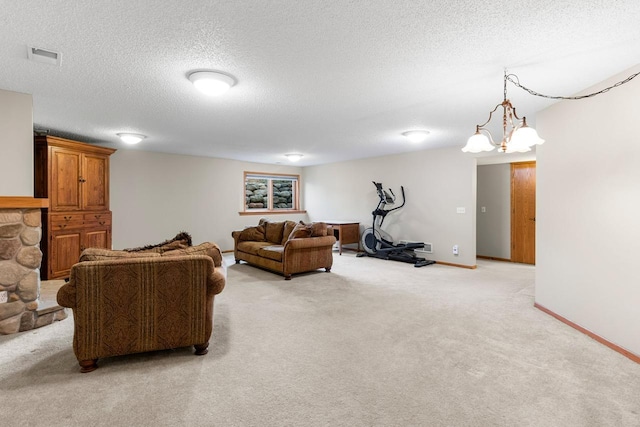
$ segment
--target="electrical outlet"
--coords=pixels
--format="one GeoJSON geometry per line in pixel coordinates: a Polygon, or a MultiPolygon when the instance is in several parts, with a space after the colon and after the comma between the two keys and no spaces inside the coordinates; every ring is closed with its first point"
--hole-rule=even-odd
{"type": "Polygon", "coordinates": [[[0,303],[6,303],[8,300],[8,292],[6,291],[1,291],[0,294],[0,303]]]}
{"type": "Polygon", "coordinates": [[[452,251],[454,255],[458,255],[459,254],[459,250],[458,245],[454,245],[453,247],[453,251],[452,251]]]}

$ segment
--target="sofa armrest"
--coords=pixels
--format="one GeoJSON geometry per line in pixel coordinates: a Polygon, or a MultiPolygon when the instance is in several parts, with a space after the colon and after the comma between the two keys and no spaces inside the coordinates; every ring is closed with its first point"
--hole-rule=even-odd
{"type": "Polygon", "coordinates": [[[208,280],[208,285],[213,293],[215,295],[220,293],[224,289],[226,282],[226,268],[223,264],[222,266],[213,268],[214,270],[208,280]]]}
{"type": "Polygon", "coordinates": [[[336,238],[332,235],[328,236],[314,237],[300,238],[296,238],[286,241],[284,247],[285,247],[285,251],[293,249],[305,248],[316,247],[333,246],[336,242],[336,238]]]}
{"type": "Polygon", "coordinates": [[[76,286],[74,278],[70,276],[70,280],[61,287],[60,287],[56,295],[57,302],[60,306],[74,309],[76,305],[76,286]]]}
{"type": "Polygon", "coordinates": [[[296,238],[286,241],[283,249],[282,266],[282,272],[287,280],[292,274],[302,272],[315,270],[319,268],[325,268],[327,272],[331,269],[333,262],[332,248],[336,240],[334,236],[324,236],[318,237],[296,238]]]}
{"type": "Polygon", "coordinates": [[[221,267],[223,263],[222,251],[220,249],[218,245],[212,242],[205,242],[198,245],[182,249],[177,249],[165,252],[160,255],[163,257],[172,257],[190,255],[190,256],[197,255],[207,255],[211,257],[214,263],[214,267],[221,267]]]}
{"type": "Polygon", "coordinates": [[[242,232],[243,231],[233,231],[232,234],[231,234],[234,239],[235,246],[237,246],[237,245],[239,241],[240,236],[242,232]]]}

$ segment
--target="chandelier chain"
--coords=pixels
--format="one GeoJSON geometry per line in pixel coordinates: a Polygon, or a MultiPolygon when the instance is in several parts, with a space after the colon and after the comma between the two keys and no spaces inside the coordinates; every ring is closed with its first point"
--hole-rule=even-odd
{"type": "MultiPolygon", "coordinates": [[[[640,72],[631,75],[625,79],[616,83],[613,85],[596,92],[584,95],[578,96],[567,97],[563,96],[552,96],[539,93],[524,86],[520,83],[517,75],[513,74],[505,75],[505,81],[508,80],[516,86],[526,91],[532,95],[540,97],[552,99],[573,100],[577,100],[591,97],[607,92],[612,89],[627,83],[640,74],[640,72]]],[[[505,85],[505,98],[506,96],[506,83],[505,85]]]]}

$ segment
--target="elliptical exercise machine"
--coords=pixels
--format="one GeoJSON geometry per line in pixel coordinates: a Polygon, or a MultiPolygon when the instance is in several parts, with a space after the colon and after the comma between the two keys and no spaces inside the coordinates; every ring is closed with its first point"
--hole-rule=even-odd
{"type": "Polygon", "coordinates": [[[410,263],[417,267],[427,266],[435,263],[435,261],[417,257],[414,251],[416,249],[424,248],[424,243],[418,243],[394,244],[393,239],[389,234],[380,229],[386,216],[391,212],[402,208],[405,204],[406,200],[403,186],[401,186],[402,204],[396,207],[389,209],[385,209],[385,206],[394,204],[396,197],[391,189],[384,190],[381,183],[372,182],[375,186],[380,200],[376,208],[372,213],[373,217],[373,223],[372,227],[365,229],[361,238],[361,244],[366,252],[356,255],[359,257],[366,256],[389,260],[393,260],[410,263]]]}

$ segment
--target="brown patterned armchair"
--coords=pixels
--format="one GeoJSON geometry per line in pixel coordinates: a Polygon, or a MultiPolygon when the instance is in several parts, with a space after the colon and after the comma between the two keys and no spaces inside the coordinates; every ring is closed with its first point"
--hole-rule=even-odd
{"type": "Polygon", "coordinates": [[[194,345],[197,356],[206,354],[213,326],[213,308],[214,296],[223,290],[226,280],[226,273],[219,247],[212,243],[204,243],[198,246],[175,248],[166,251],[136,252],[112,251],[101,249],[88,249],[84,251],[79,262],[72,267],[69,282],[60,288],[57,297],[59,305],[73,309],[75,326],[73,348],[83,373],[96,370],[98,358],[189,346],[194,345]]]}

